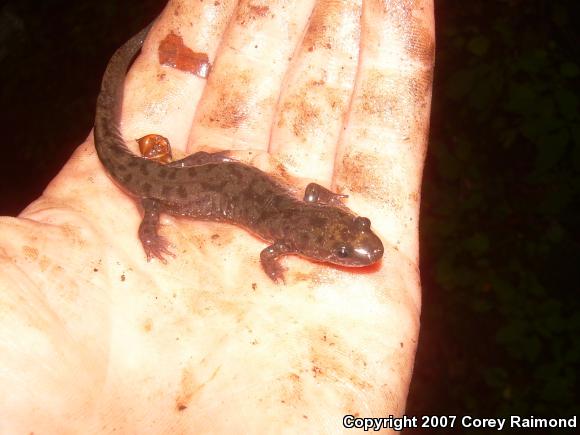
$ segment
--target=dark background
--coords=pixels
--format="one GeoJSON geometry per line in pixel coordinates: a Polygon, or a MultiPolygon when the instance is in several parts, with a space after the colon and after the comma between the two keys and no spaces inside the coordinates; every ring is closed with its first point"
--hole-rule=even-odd
{"type": "MultiPolygon", "coordinates": [[[[576,227],[580,220],[580,131],[578,97],[579,61],[578,17],[572,15],[574,1],[442,0],[436,4],[437,50],[430,146],[424,180],[421,225],[421,260],[424,302],[419,350],[406,414],[441,415],[568,417],[579,413],[580,332],[578,271],[580,267],[580,239],[576,227]]],[[[91,130],[101,74],[112,52],[159,13],[165,0],[117,1],[18,0],[0,2],[0,101],[1,107],[0,214],[14,215],[38,195],[91,130]]]]}

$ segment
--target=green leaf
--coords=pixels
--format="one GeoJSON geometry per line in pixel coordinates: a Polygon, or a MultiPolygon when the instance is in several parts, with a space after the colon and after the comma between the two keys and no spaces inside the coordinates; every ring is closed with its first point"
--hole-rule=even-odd
{"type": "Polygon", "coordinates": [[[555,93],[555,99],[559,110],[561,115],[566,118],[571,119],[578,118],[578,99],[576,95],[572,92],[568,90],[561,90],[555,93]]]}
{"type": "Polygon", "coordinates": [[[497,332],[496,337],[496,341],[501,344],[506,345],[508,348],[512,346],[514,342],[518,342],[527,335],[528,329],[527,325],[521,321],[513,319],[508,323],[504,324],[497,332]]]}
{"type": "Polygon", "coordinates": [[[473,71],[464,69],[456,72],[450,77],[446,84],[446,93],[449,98],[454,99],[459,99],[463,97],[472,89],[475,79],[473,71]]]}
{"type": "Polygon", "coordinates": [[[452,154],[447,151],[437,154],[437,168],[440,175],[444,178],[451,181],[457,179],[461,171],[461,167],[460,163],[452,154]]]}
{"type": "Polygon", "coordinates": [[[524,71],[531,74],[536,74],[539,72],[544,70],[548,65],[548,59],[547,52],[541,49],[526,52],[519,57],[516,61],[517,65],[524,71]]]}
{"type": "Polygon", "coordinates": [[[553,223],[548,229],[546,233],[547,238],[552,242],[556,243],[562,241],[563,237],[564,239],[565,232],[561,225],[557,223],[553,223]]]}
{"type": "Polygon", "coordinates": [[[477,36],[469,40],[467,46],[468,50],[472,53],[478,56],[483,56],[487,51],[489,47],[489,40],[482,36],[477,36]]]}
{"type": "Polygon", "coordinates": [[[572,164],[576,170],[580,170],[580,126],[574,125],[571,129],[571,134],[573,142],[572,155],[572,164]]]}
{"type": "Polygon", "coordinates": [[[570,78],[574,78],[578,76],[580,72],[580,68],[576,63],[570,62],[565,62],[560,65],[560,72],[563,77],[570,78]]]}
{"type": "Polygon", "coordinates": [[[512,112],[519,113],[526,113],[530,111],[530,109],[536,106],[536,94],[531,86],[523,84],[515,84],[510,87],[505,104],[506,104],[506,109],[512,112]]]}
{"type": "Polygon", "coordinates": [[[562,158],[566,150],[570,137],[569,132],[565,129],[559,129],[551,134],[539,137],[539,145],[537,148],[536,160],[535,165],[536,169],[540,171],[546,171],[554,167],[562,158]]]}
{"type": "Polygon", "coordinates": [[[500,142],[504,148],[510,148],[516,139],[518,135],[518,130],[511,128],[504,130],[501,137],[500,138],[500,142]]]}
{"type": "Polygon", "coordinates": [[[471,300],[472,309],[476,312],[479,313],[484,313],[489,312],[492,308],[493,306],[489,300],[478,298],[471,300]]]}
{"type": "Polygon", "coordinates": [[[509,376],[505,369],[501,367],[491,367],[484,372],[485,381],[488,385],[498,387],[503,387],[508,380],[509,376]]]}
{"type": "Polygon", "coordinates": [[[523,345],[521,349],[524,357],[528,360],[532,362],[536,360],[542,349],[542,343],[538,338],[534,336],[530,336],[521,341],[523,345]]]}
{"type": "Polygon", "coordinates": [[[471,253],[475,255],[479,255],[483,254],[488,251],[490,245],[488,237],[484,234],[480,233],[476,233],[465,241],[465,246],[471,253]]]}

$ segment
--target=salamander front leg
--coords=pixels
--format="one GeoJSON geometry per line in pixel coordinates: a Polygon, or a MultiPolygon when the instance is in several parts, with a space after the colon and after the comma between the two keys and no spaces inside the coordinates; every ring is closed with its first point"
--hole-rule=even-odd
{"type": "Polygon", "coordinates": [[[230,151],[222,151],[214,153],[210,153],[203,151],[199,151],[184,158],[180,160],[175,161],[168,164],[165,166],[172,167],[186,167],[197,166],[212,163],[220,163],[236,161],[227,156],[230,151]]]}
{"type": "Polygon", "coordinates": [[[306,186],[304,197],[304,202],[321,204],[338,205],[343,205],[342,199],[347,198],[348,195],[339,194],[335,193],[316,183],[311,183],[306,186]]]}
{"type": "Polygon", "coordinates": [[[159,202],[153,199],[145,198],[141,203],[144,210],[144,217],[139,228],[139,236],[147,257],[147,261],[149,261],[155,257],[165,264],[167,262],[163,256],[166,255],[173,257],[175,256],[168,248],[169,244],[166,239],[158,235],[157,228],[159,222],[160,210],[160,206],[159,202]]]}
{"type": "Polygon", "coordinates": [[[284,273],[285,269],[281,265],[277,259],[280,256],[293,252],[289,247],[289,246],[282,241],[278,241],[261,251],[260,258],[262,266],[265,272],[275,283],[279,283],[281,280],[285,285],[284,273]]]}

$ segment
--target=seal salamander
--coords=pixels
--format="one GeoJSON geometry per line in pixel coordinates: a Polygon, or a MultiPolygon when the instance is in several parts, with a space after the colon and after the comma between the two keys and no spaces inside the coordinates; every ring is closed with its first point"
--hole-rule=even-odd
{"type": "Polygon", "coordinates": [[[231,159],[224,153],[197,152],[181,160],[163,164],[133,154],[126,145],[119,128],[119,122],[125,75],[133,59],[141,47],[151,24],[117,50],[107,66],[97,104],[94,134],[96,151],[100,160],[114,181],[139,202],[144,212],[144,217],[137,231],[148,260],[155,257],[165,262],[164,255],[174,256],[169,250],[167,241],[157,233],[160,213],[189,217],[193,219],[234,223],[246,229],[271,244],[261,251],[260,260],[265,273],[275,282],[284,281],[283,269],[278,260],[281,256],[295,254],[312,260],[354,267],[371,265],[381,259],[383,252],[383,243],[373,232],[368,218],[355,215],[340,202],[343,195],[334,193],[315,183],[308,184],[302,200],[296,198],[290,189],[266,173],[252,166],[231,159]]]}

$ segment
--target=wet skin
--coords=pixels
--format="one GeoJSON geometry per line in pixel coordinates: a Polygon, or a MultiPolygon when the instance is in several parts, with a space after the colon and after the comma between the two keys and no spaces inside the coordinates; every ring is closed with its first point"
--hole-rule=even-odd
{"type": "Polygon", "coordinates": [[[140,49],[149,30],[150,25],[131,39],[114,54],[106,69],[97,103],[95,126],[95,146],[100,160],[110,175],[122,188],[139,201],[145,213],[138,232],[148,260],[155,257],[165,262],[164,255],[171,255],[167,241],[157,234],[160,213],[189,217],[193,219],[234,223],[272,243],[262,251],[260,257],[263,270],[275,282],[284,281],[283,270],[278,260],[280,256],[294,254],[313,260],[351,267],[368,266],[380,260],[383,254],[383,242],[372,232],[369,218],[357,216],[340,202],[343,195],[336,194],[315,183],[307,185],[303,200],[296,198],[289,188],[257,168],[228,158],[226,154],[199,152],[166,165],[133,154],[126,145],[120,133],[118,123],[120,116],[124,79],[131,61],[140,49]]]}

